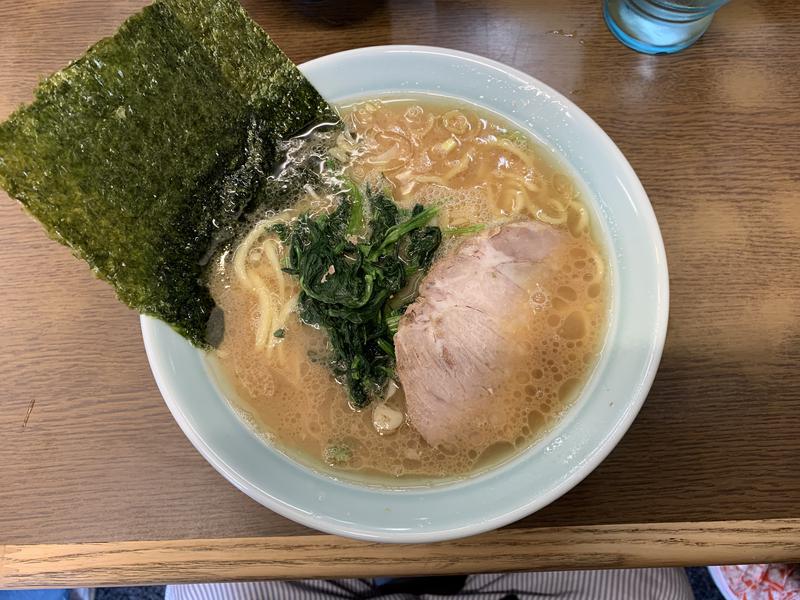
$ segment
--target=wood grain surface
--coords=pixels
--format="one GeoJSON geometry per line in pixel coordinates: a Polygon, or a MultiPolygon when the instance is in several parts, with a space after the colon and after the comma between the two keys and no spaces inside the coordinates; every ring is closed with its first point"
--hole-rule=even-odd
{"type": "Polygon", "coordinates": [[[208,580],[235,581],[306,577],[309,573],[326,578],[351,577],[411,576],[428,571],[439,575],[510,571],[617,568],[637,563],[645,551],[651,566],[675,566],[704,563],[711,551],[723,562],[740,562],[744,556],[754,560],[777,561],[800,554],[800,519],[742,521],[733,529],[728,522],[675,523],[529,529],[506,529],[454,542],[402,546],[361,542],[327,535],[253,537],[241,538],[33,545],[10,545],[0,548],[0,583],[12,587],[86,586],[155,583],[178,583],[208,580]]]}
{"type": "MultiPolygon", "coordinates": [[[[715,522],[721,535],[670,561],[701,562],[800,559],[797,545],[769,543],[783,519],[800,518],[800,249],[800,4],[778,0],[736,0],[720,11],[707,34],[693,47],[675,56],[644,56],[626,49],[611,37],[602,21],[600,0],[386,0],[361,20],[335,27],[307,17],[286,0],[247,0],[243,4],[296,62],[352,47],[396,43],[439,45],[478,53],[524,70],[571,97],[610,134],[631,162],[649,194],[663,232],[671,273],[671,325],[660,370],[642,413],[616,450],[590,477],[559,501],[492,537],[501,555],[503,540],[536,543],[558,527],[570,531],[620,531],[619,544],[631,540],[619,556],[602,544],[591,553],[561,545],[560,566],[598,564],[665,564],[664,553],[631,533],[649,527],[669,541],[673,523],[715,522]],[[735,540],[742,521],[752,522],[738,552],[735,540]]],[[[92,554],[124,541],[123,560],[135,564],[140,541],[183,545],[185,540],[257,539],[244,555],[275,537],[274,548],[298,551],[286,540],[299,535],[298,545],[336,548],[325,560],[297,560],[290,571],[227,571],[222,558],[192,567],[177,563],[189,580],[290,574],[294,576],[367,573],[370,563],[356,544],[318,535],[263,508],[230,486],[196,453],[174,423],[149,373],[136,316],[64,248],[47,239],[41,228],[0,192],[0,326],[4,344],[0,364],[0,544],[6,544],[0,586],[15,581],[14,569],[21,568],[25,582],[48,582],[13,557],[30,557],[37,544],[69,544],[44,548],[43,560],[53,558],[52,581],[68,582],[57,573],[75,573],[76,581],[113,582],[120,571],[94,572],[64,565],[59,553],[77,543],[98,542],[112,545],[82,547],[92,554]],[[326,570],[331,559],[340,561],[340,571],[326,570]]],[[[1,0],[0,5],[0,120],[29,98],[38,79],[58,69],[145,4],[146,0],[1,0]]],[[[510,561],[506,567],[486,558],[485,568],[553,567],[553,560],[527,549],[526,563],[510,561]]],[[[441,572],[439,563],[425,561],[425,550],[414,547],[420,560],[403,573],[441,572]]],[[[468,559],[470,544],[449,545],[449,561],[468,559]]],[[[410,552],[389,546],[380,551],[387,563],[410,552]]],[[[469,568],[484,569],[475,555],[469,568]]],[[[135,581],[135,571],[129,571],[123,581],[135,581]]]]}

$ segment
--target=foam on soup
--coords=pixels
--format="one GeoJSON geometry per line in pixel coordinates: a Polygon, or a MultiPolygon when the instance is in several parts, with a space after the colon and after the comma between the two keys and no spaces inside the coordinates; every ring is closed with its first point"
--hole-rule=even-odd
{"type": "MultiPolygon", "coordinates": [[[[491,226],[531,218],[570,231],[569,242],[559,256],[559,269],[554,278],[530,294],[536,317],[517,331],[517,341],[524,350],[517,364],[503,366],[511,374],[492,397],[502,422],[496,439],[486,440],[480,448],[430,447],[407,420],[393,433],[380,435],[373,424],[373,406],[357,412],[349,406],[346,392],[328,370],[326,333],[300,322],[295,311],[297,283],[280,269],[284,248],[262,223],[220,258],[211,278],[212,295],[225,314],[225,335],[211,360],[235,409],[272,444],[303,463],[368,483],[409,485],[461,477],[481,471],[513,456],[549,431],[580,392],[596,362],[605,331],[609,290],[606,260],[592,228],[591,216],[571,175],[552,159],[548,150],[497,117],[456,102],[414,98],[387,98],[340,107],[346,131],[325,133],[323,138],[302,142],[318,155],[331,156],[355,180],[388,187],[397,204],[409,208],[417,203],[440,205],[438,224],[446,234],[439,255],[452,251],[476,224],[491,226]]],[[[312,189],[300,190],[294,208],[268,217],[274,222],[291,220],[303,212],[327,211],[338,202],[334,196],[312,189]]],[[[402,388],[386,400],[386,405],[401,412],[405,411],[402,388]]]]}

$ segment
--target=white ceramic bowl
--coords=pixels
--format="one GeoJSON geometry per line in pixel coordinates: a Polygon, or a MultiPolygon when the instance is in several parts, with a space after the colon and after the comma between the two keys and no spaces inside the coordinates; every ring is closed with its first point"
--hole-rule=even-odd
{"type": "Polygon", "coordinates": [[[528,75],[485,58],[446,49],[411,46],[388,46],[353,50],[316,59],[301,66],[301,70],[332,104],[397,92],[434,94],[458,98],[491,109],[531,133],[573,169],[595,214],[609,252],[612,293],[609,328],[599,363],[576,403],[550,435],[509,462],[480,475],[452,484],[405,490],[375,488],[344,482],[303,467],[261,441],[235,414],[210,379],[203,354],[158,320],[142,317],[143,338],[152,371],[167,404],[181,428],[202,455],[236,487],[271,510],[312,528],[351,537],[392,542],[429,542],[477,534],[513,522],[549,504],[586,477],[618,443],[640,409],[655,376],[664,343],[668,316],[668,274],[662,239],[651,205],[632,168],[608,136],[582,111],[562,95],[528,75]]]}

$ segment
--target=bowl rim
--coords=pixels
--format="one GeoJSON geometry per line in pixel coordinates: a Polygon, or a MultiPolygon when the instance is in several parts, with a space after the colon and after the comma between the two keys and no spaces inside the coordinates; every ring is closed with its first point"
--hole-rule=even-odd
{"type": "Polygon", "coordinates": [[[622,171],[634,197],[640,223],[644,226],[651,239],[659,268],[657,274],[657,312],[647,356],[647,368],[637,387],[626,400],[627,409],[579,467],[545,493],[537,495],[510,511],[485,519],[478,519],[467,525],[442,529],[399,531],[376,530],[371,527],[340,527],[334,520],[327,521],[300,509],[276,495],[258,488],[242,476],[210,447],[192,425],[177,400],[173,382],[164,366],[170,360],[162,352],[157,339],[158,319],[141,315],[142,336],[151,370],[164,400],[180,428],[198,451],[223,477],[248,496],[274,512],[303,525],[327,533],[370,541],[409,543],[444,541],[481,533],[504,526],[531,514],[559,498],[587,477],[614,449],[636,418],[649,392],[658,369],[666,337],[669,312],[669,281],[667,260],[662,236],[650,201],[639,179],[628,161],[607,133],[581,109],[565,96],[534,77],[500,62],[467,52],[432,46],[416,45],[378,45],[348,50],[322,56],[298,65],[302,72],[354,56],[379,56],[389,53],[406,53],[429,54],[473,62],[500,72],[545,93],[563,105],[580,128],[584,128],[599,139],[611,155],[611,162],[622,171]]]}

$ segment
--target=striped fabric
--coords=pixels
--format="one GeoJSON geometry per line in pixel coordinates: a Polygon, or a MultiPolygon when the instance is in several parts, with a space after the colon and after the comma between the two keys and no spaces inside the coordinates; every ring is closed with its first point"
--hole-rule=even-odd
{"type": "Polygon", "coordinates": [[[682,569],[624,569],[618,570],[531,572],[503,574],[481,574],[469,576],[460,592],[453,595],[394,593],[385,594],[373,580],[357,579],[327,580],[274,581],[242,583],[203,584],[167,586],[165,600],[319,600],[380,598],[384,600],[440,599],[513,600],[693,600],[694,596],[685,573],[682,569]]]}

